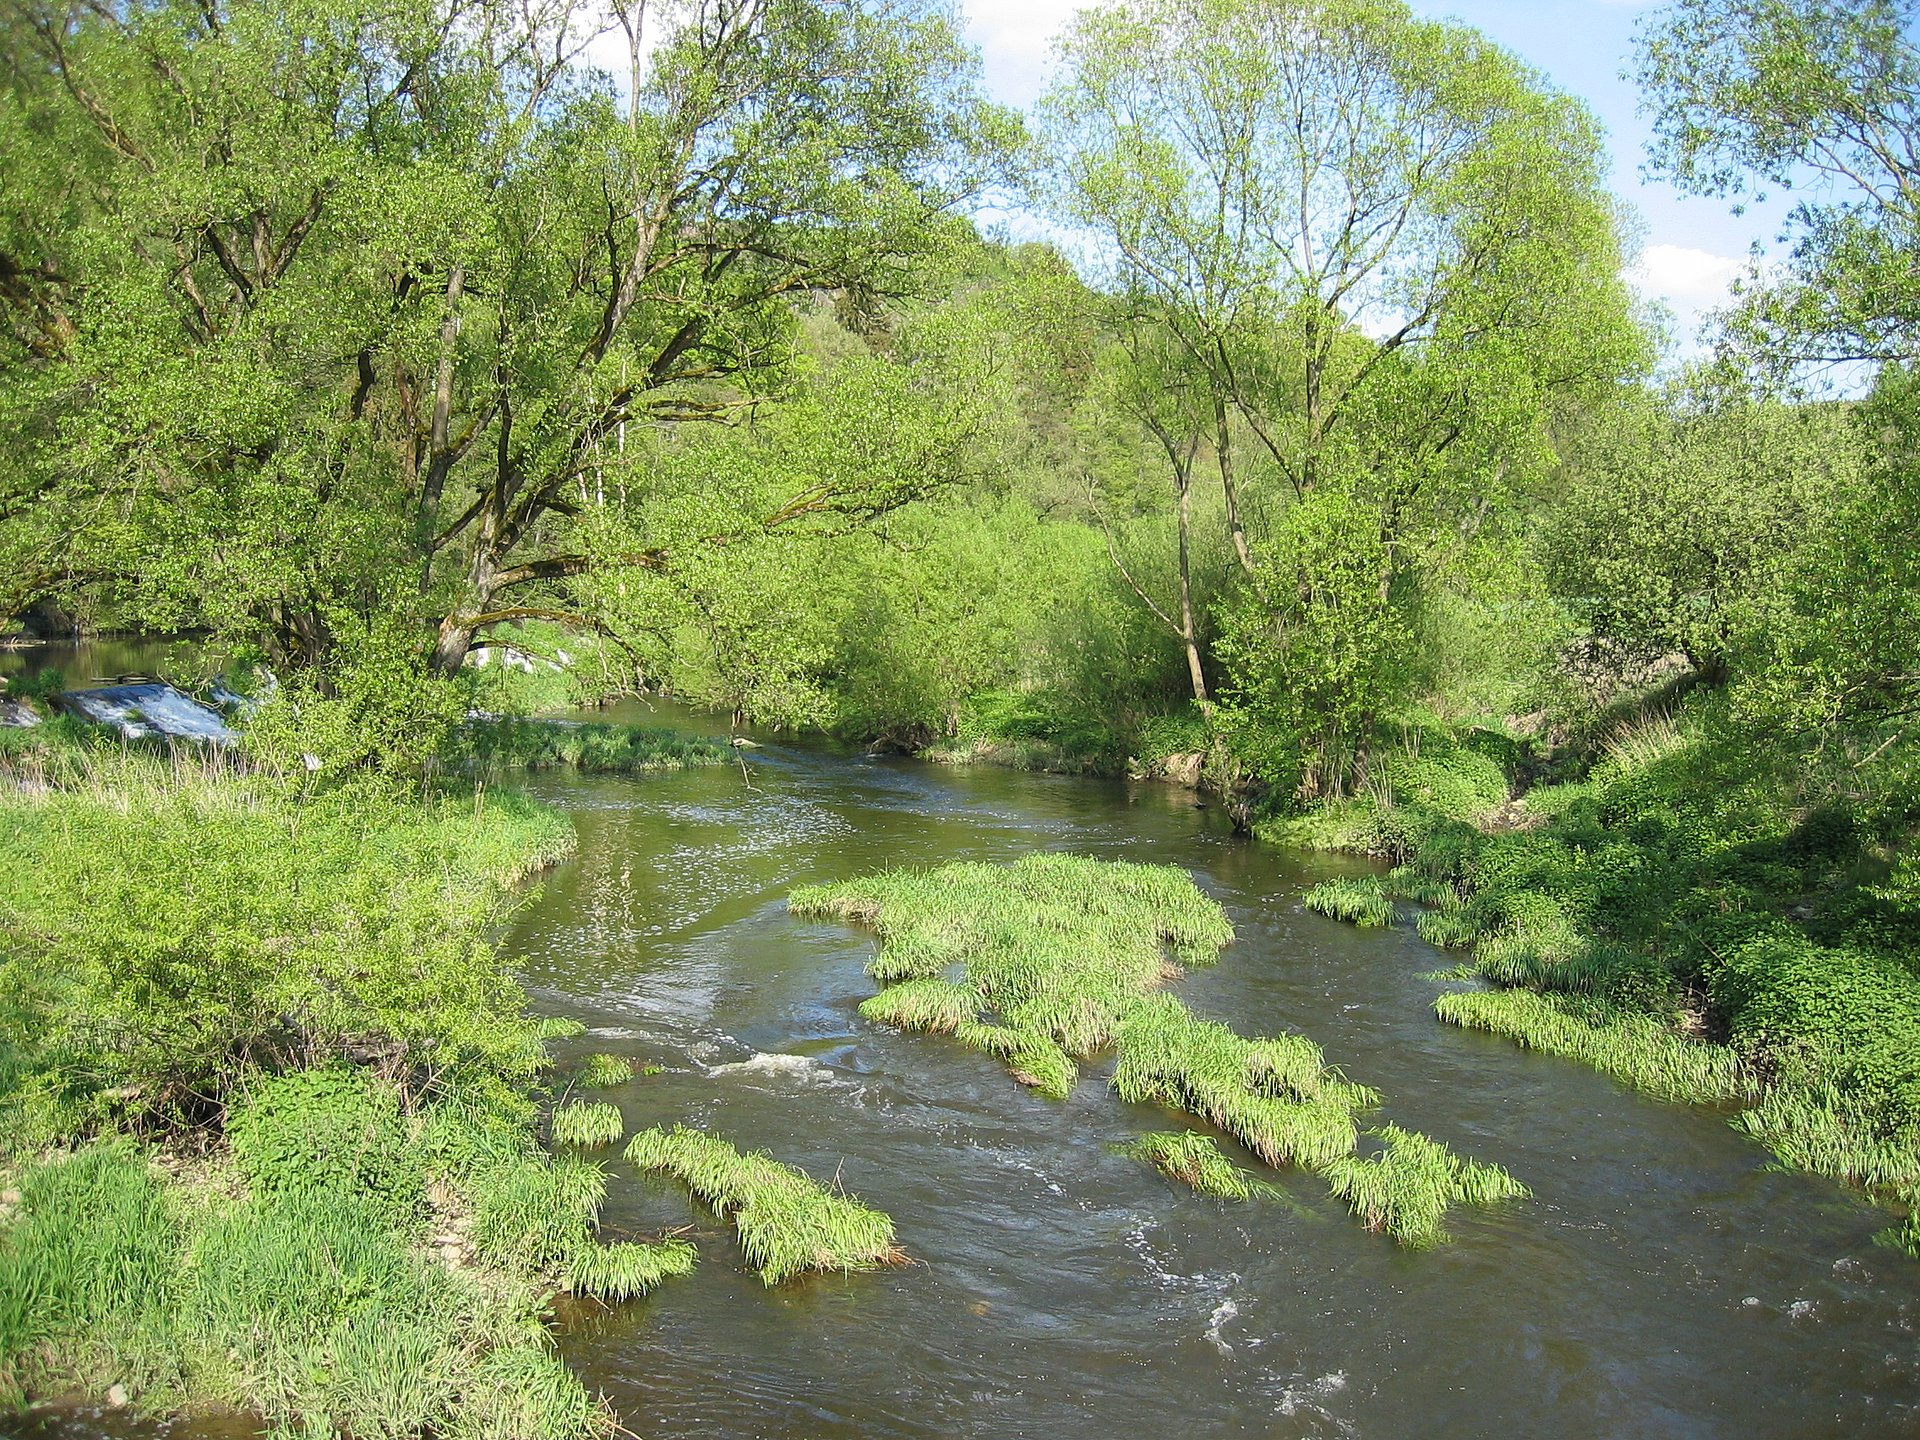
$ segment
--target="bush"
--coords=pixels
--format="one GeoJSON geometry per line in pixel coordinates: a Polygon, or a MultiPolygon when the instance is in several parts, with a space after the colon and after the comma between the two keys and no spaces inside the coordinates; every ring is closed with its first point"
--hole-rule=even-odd
{"type": "Polygon", "coordinates": [[[359,1197],[402,1218],[419,1210],[425,1177],[392,1088],[375,1084],[364,1070],[332,1066],[254,1080],[228,1114],[227,1135],[234,1159],[255,1194],[271,1197],[359,1197]]]}

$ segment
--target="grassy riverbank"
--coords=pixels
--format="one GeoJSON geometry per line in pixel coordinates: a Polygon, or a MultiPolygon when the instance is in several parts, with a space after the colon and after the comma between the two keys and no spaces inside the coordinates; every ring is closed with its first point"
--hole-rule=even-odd
{"type": "MultiPolygon", "coordinates": [[[[1399,862],[1388,877],[1318,888],[1307,904],[1343,919],[1384,924],[1396,897],[1423,903],[1418,930],[1433,943],[1462,951],[1491,992],[1442,996],[1440,1018],[1503,1035],[1532,1049],[1579,1060],[1660,1097],[1742,1107],[1732,1122],[1790,1164],[1859,1185],[1912,1217],[1920,1200],[1920,877],[1911,847],[1916,788],[1889,736],[1864,735],[1843,747],[1803,747],[1744,729],[1727,707],[1710,698],[1675,717],[1662,715],[1619,730],[1585,757],[1561,757],[1559,781],[1519,796],[1455,786],[1457,805],[1438,804],[1402,789],[1269,826],[1268,837],[1370,851],[1399,862]]],[[[1919,1256],[1920,1227],[1911,1217],[1897,1234],[1919,1256]]]]}
{"type": "MultiPolygon", "coordinates": [[[[681,1241],[602,1243],[595,1228],[608,1177],[599,1163],[538,1144],[538,1104],[554,1023],[537,1021],[489,940],[526,876],[568,851],[574,835],[565,817],[506,792],[400,799],[382,788],[316,794],[232,756],[122,748],[49,726],[9,739],[0,768],[0,1096],[0,1407],[79,1393],[156,1415],[207,1407],[243,1410],[285,1433],[499,1440],[579,1440],[612,1432],[613,1418],[556,1357],[545,1319],[556,1292],[623,1302],[692,1267],[694,1249],[681,1241]]],[[[553,1140],[568,1151],[610,1145],[624,1126],[615,1105],[563,1105],[552,1115],[553,1140]]],[[[597,1055],[574,1081],[609,1088],[633,1078],[624,1062],[597,1055]]],[[[771,1206],[760,1215],[761,1243],[794,1246],[788,1219],[771,1206]]]]}

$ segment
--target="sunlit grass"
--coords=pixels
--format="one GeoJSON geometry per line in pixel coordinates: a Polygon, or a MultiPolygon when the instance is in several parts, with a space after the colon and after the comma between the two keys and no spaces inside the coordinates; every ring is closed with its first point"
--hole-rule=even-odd
{"type": "Polygon", "coordinates": [[[959,863],[922,871],[897,871],[834,885],[802,887],[788,901],[795,914],[833,917],[874,927],[882,943],[869,971],[888,987],[861,1005],[863,1017],[903,1028],[948,1035],[1005,1060],[1016,1078],[1049,1096],[1063,1096],[1071,1090],[1079,1060],[1109,1048],[1128,1009],[1179,973],[1181,964],[1208,963],[1233,936],[1225,915],[1181,869],[1041,853],[1009,866],[959,863]]]}
{"type": "Polygon", "coordinates": [[[1751,1098],[1756,1092],[1755,1078],[1736,1052],[1727,1047],[1687,1040],[1657,1017],[1588,998],[1545,994],[1524,988],[1446,993],[1437,999],[1434,1011],[1444,1021],[1500,1035],[1530,1049],[1582,1061],[1641,1090],[1664,1099],[1705,1103],[1729,1103],[1751,1098]]]}
{"type": "Polygon", "coordinates": [[[1273,1192],[1273,1187],[1232,1162],[1212,1138],[1198,1132],[1153,1132],[1118,1148],[1123,1153],[1153,1165],[1162,1175],[1204,1193],[1235,1200],[1246,1200],[1273,1192]]]}
{"type": "Polygon", "coordinates": [[[618,1141],[624,1131],[624,1122],[619,1107],[608,1103],[574,1101],[563,1104],[554,1109],[550,1118],[551,1133],[555,1144],[583,1148],[602,1148],[618,1141]]]}
{"type": "Polygon", "coordinates": [[[633,1068],[628,1060],[620,1056],[604,1053],[594,1053],[586,1056],[575,1075],[575,1083],[584,1088],[612,1088],[624,1084],[633,1078],[633,1068]]]}
{"type": "Polygon", "coordinates": [[[671,1129],[655,1128],[637,1134],[626,1148],[626,1159],[641,1168],[671,1175],[716,1213],[733,1218],[745,1254],[769,1287],[806,1271],[865,1270],[902,1261],[890,1217],[827,1189],[801,1171],[761,1153],[743,1153],[724,1140],[677,1125],[671,1129]]]}
{"type": "Polygon", "coordinates": [[[651,1291],[666,1279],[691,1273],[697,1258],[696,1248],[687,1242],[671,1239],[653,1243],[620,1242],[611,1244],[591,1244],[575,1250],[567,1269],[567,1286],[574,1293],[612,1302],[632,1299],[651,1291]]]}
{"type": "Polygon", "coordinates": [[[1500,1167],[1466,1160],[1432,1138],[1388,1124],[1377,1132],[1384,1145],[1379,1155],[1363,1158],[1355,1153],[1337,1158],[1322,1170],[1334,1195],[1343,1200],[1368,1228],[1386,1233],[1407,1248],[1427,1248],[1448,1238],[1441,1222],[1453,1203],[1486,1206],[1509,1198],[1526,1198],[1531,1192],[1500,1167]]]}
{"type": "Polygon", "coordinates": [[[1386,927],[1392,924],[1395,914],[1393,903],[1378,877],[1352,878],[1327,879],[1312,887],[1303,898],[1306,907],[1324,915],[1363,927],[1386,927]]]}

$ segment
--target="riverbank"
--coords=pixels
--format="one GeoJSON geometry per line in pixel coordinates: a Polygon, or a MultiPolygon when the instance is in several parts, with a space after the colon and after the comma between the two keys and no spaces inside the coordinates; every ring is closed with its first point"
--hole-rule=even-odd
{"type": "Polygon", "coordinates": [[[612,1418],[557,1358],[541,1317],[554,1293],[628,1295],[688,1266],[683,1248],[605,1247],[593,1237],[604,1185],[596,1166],[548,1153],[537,1143],[535,1089],[556,1024],[538,1021],[490,943],[523,878],[569,851],[574,834],[563,816],[511,794],[442,793],[407,802],[363,792],[315,795],[236,756],[207,751],[166,753],[96,744],[52,724],[12,738],[0,767],[0,1015],[0,1404],[78,1393],[155,1415],[214,1407],[249,1411],[271,1425],[353,1433],[580,1438],[608,1433],[612,1418]]]}
{"type": "Polygon", "coordinates": [[[1256,826],[1262,839],[1377,855],[1395,863],[1389,876],[1325,887],[1307,903],[1356,924],[1390,922],[1397,902],[1415,902],[1420,936],[1465,956],[1464,972],[1496,988],[1489,995],[1442,997],[1440,1018],[1586,1063],[1657,1096],[1740,1107],[1732,1122],[1787,1164],[1861,1187],[1905,1217],[1888,1238],[1920,1257],[1920,871],[1904,841],[1912,827],[1912,776],[1871,735],[1841,754],[1804,750],[1744,732],[1735,716],[1711,702],[1619,730],[1556,783],[1530,786],[1460,747],[1420,769],[1387,770],[1391,785],[1377,795],[1256,826]]]}

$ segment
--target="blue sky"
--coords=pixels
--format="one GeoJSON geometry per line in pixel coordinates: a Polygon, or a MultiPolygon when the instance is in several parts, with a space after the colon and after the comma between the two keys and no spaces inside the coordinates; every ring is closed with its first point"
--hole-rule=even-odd
{"type": "MultiPolygon", "coordinates": [[[[1690,339],[1703,313],[1726,300],[1728,282],[1742,270],[1753,243],[1771,243],[1782,213],[1777,205],[1734,217],[1725,201],[1684,196],[1663,181],[1642,179],[1649,122],[1638,114],[1639,88],[1620,73],[1630,67],[1634,32],[1643,17],[1660,8],[1649,0],[1409,0],[1418,14],[1469,22],[1546,74],[1556,86],[1584,99],[1598,113],[1610,136],[1613,188],[1637,210],[1644,224],[1643,247],[1630,276],[1643,293],[1672,307],[1679,339],[1690,339]]],[[[972,40],[982,51],[988,88],[1003,102],[1024,107],[1037,98],[1049,74],[1054,40],[1079,4],[1075,0],[958,0],[972,40]]]]}

